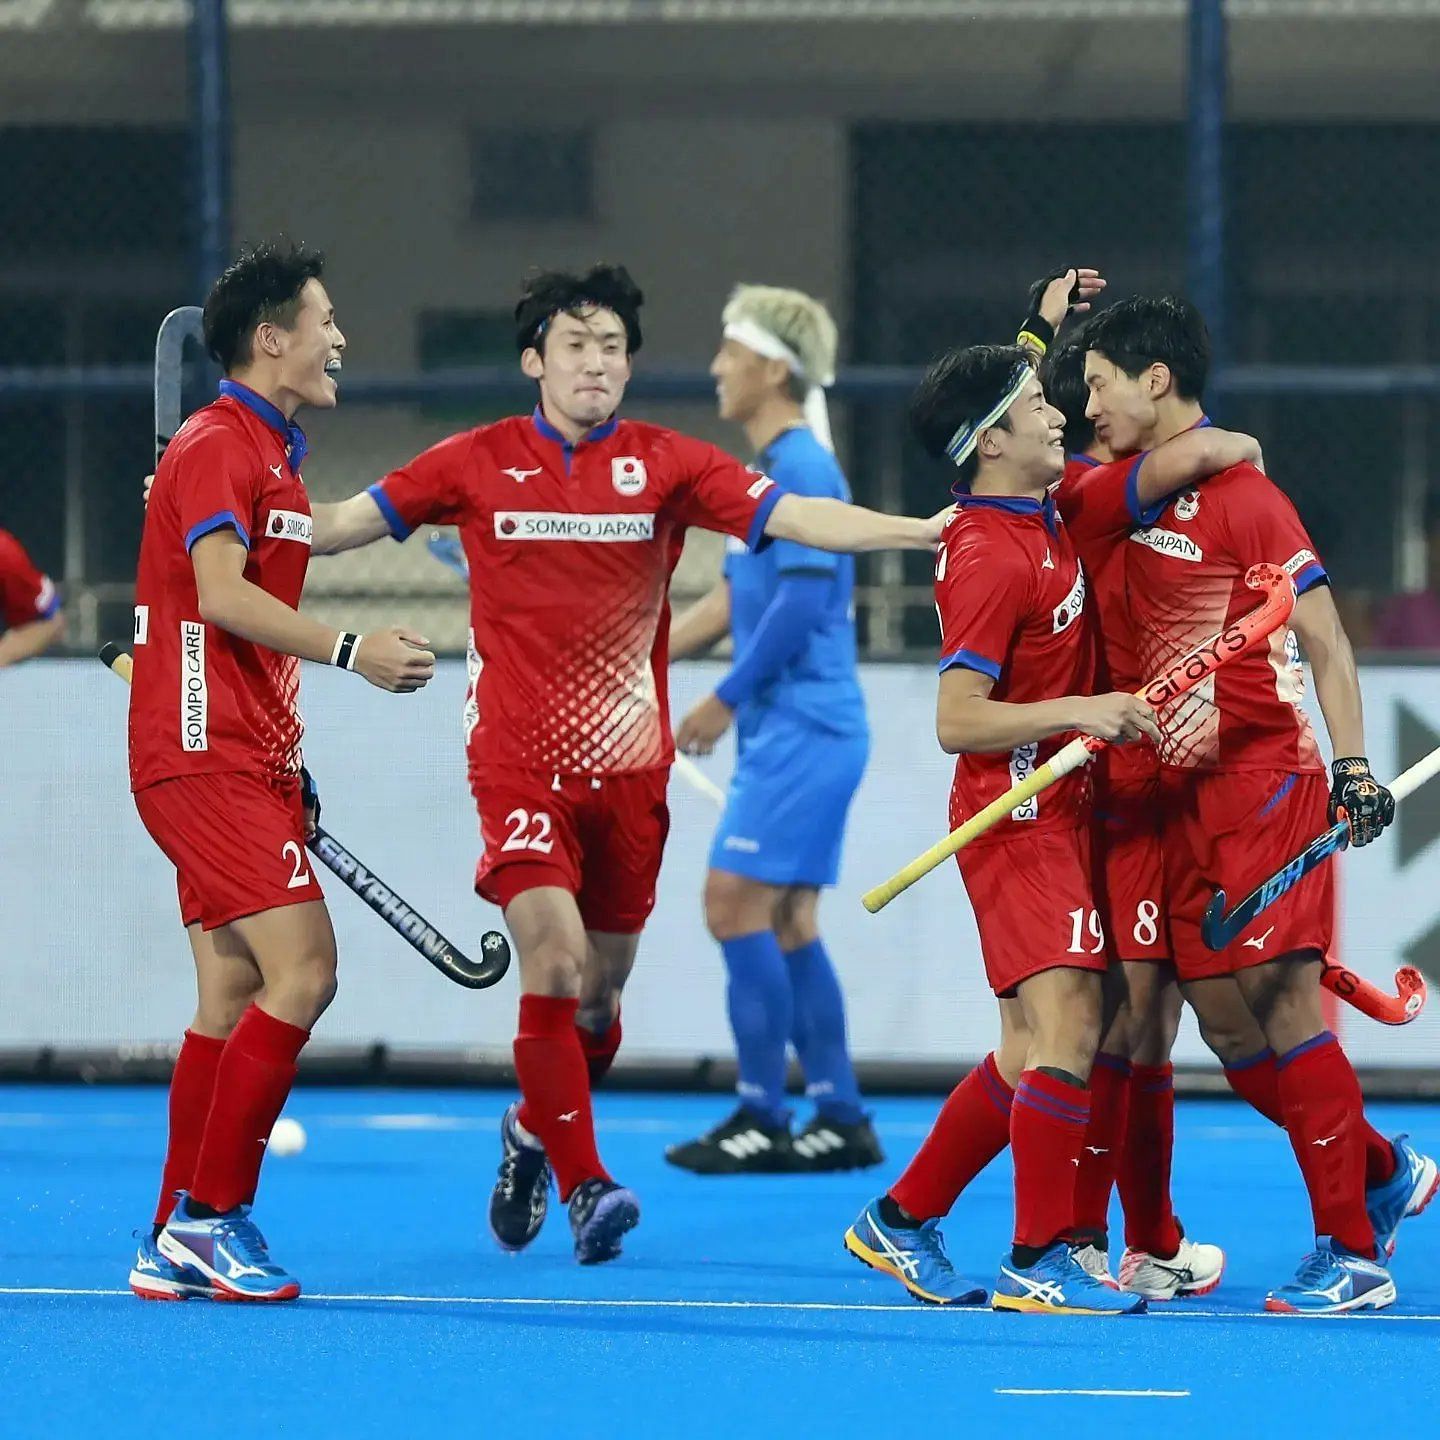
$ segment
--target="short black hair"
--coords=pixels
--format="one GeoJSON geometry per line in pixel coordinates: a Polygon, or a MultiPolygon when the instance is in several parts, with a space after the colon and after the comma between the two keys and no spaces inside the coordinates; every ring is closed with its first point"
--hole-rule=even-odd
{"type": "Polygon", "coordinates": [[[1082,453],[1090,447],[1094,439],[1093,423],[1085,415],[1089,394],[1085,379],[1085,355],[1089,346],[1083,326],[1048,353],[1039,372],[1047,401],[1061,412],[1064,418],[1064,444],[1069,453],[1082,453]]]}
{"type": "Polygon", "coordinates": [[[1210,362],[1210,345],[1207,327],[1198,309],[1185,298],[1170,295],[1158,297],[1133,297],[1098,312],[1086,324],[1086,344],[1112,362],[1126,375],[1135,379],[1150,365],[1158,361],[1169,367],[1179,398],[1198,401],[1203,395],[1210,362]]]}
{"type": "Polygon", "coordinates": [[[521,298],[515,307],[516,339],[517,350],[521,353],[530,348],[542,349],[545,330],[557,314],[563,313],[579,317],[586,311],[600,308],[612,311],[623,324],[627,339],[627,354],[635,355],[644,343],[638,314],[644,300],[643,294],[624,266],[597,263],[583,274],[555,271],[536,272],[527,277],[521,298]]]}
{"type": "Polygon", "coordinates": [[[214,283],[203,309],[203,331],[207,351],[227,373],[251,360],[253,333],[259,324],[269,322],[288,330],[294,326],[302,291],[308,280],[322,278],[325,262],[323,253],[292,242],[282,237],[244,248],[214,283]]]}
{"type": "MultiPolygon", "coordinates": [[[[927,453],[936,458],[947,458],[947,448],[959,427],[982,418],[999,401],[1011,381],[1017,366],[1026,363],[1026,353],[1017,346],[978,345],[947,352],[930,365],[908,404],[909,426],[927,453]]],[[[958,484],[964,489],[973,481],[979,463],[974,450],[958,467],[958,484]]],[[[1008,429],[1008,416],[1003,416],[994,424],[1008,429]]]]}

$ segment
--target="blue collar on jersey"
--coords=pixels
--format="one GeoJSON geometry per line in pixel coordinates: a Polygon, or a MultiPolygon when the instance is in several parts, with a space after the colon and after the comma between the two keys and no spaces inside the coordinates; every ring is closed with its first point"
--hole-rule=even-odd
{"type": "Polygon", "coordinates": [[[960,492],[955,495],[955,505],[962,507],[975,507],[995,509],[1019,516],[1040,516],[1052,534],[1058,533],[1057,511],[1053,497],[1048,491],[1043,500],[1022,496],[975,495],[968,492],[960,492]]]}
{"type": "Polygon", "coordinates": [[[531,417],[535,428],[543,438],[561,444],[567,452],[572,451],[578,444],[599,442],[610,437],[618,426],[618,416],[614,416],[591,429],[573,444],[544,417],[541,407],[537,405],[531,417]]]}
{"type": "Polygon", "coordinates": [[[777,447],[790,437],[802,433],[814,436],[808,424],[790,425],[778,434],[757,454],[755,464],[759,469],[768,471],[769,467],[768,463],[777,447]]]}
{"type": "Polygon", "coordinates": [[[219,383],[219,393],[235,400],[249,409],[284,440],[288,462],[292,473],[298,474],[308,448],[308,441],[302,429],[292,421],[288,421],[280,409],[255,391],[239,382],[227,379],[219,383]]]}

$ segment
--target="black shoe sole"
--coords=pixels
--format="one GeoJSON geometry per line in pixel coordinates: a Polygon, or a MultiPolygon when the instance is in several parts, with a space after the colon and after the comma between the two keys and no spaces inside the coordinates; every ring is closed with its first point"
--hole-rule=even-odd
{"type": "Polygon", "coordinates": [[[623,1236],[638,1225],[640,1217],[639,1205],[633,1196],[623,1191],[612,1191],[597,1202],[595,1210],[583,1226],[583,1236],[577,1235],[575,1239],[575,1259],[582,1265],[605,1263],[620,1256],[623,1236]]]}

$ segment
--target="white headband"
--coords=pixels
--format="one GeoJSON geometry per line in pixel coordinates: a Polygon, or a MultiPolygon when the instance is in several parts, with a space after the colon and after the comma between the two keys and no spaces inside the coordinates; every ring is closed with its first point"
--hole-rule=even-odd
{"type": "Polygon", "coordinates": [[[996,423],[1014,402],[1034,372],[1027,362],[1019,362],[999,400],[982,418],[962,424],[953,435],[946,448],[946,453],[958,468],[975,449],[981,432],[996,423]]]}
{"type": "Polygon", "coordinates": [[[830,451],[834,449],[824,388],[834,383],[834,375],[811,376],[796,352],[772,332],[752,320],[743,318],[724,323],[723,336],[744,346],[764,358],[784,362],[794,375],[808,383],[803,408],[807,423],[818,440],[830,451]]]}

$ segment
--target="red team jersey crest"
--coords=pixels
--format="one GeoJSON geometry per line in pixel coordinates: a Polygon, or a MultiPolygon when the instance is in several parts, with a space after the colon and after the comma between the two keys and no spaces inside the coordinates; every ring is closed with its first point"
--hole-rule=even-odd
{"type": "Polygon", "coordinates": [[[35,566],[19,541],[7,531],[0,529],[0,620],[5,628],[12,629],[54,616],[60,608],[60,597],[52,581],[35,566]]]}
{"type": "Polygon", "coordinates": [[[760,547],[766,518],[782,493],[773,481],[709,445],[657,426],[611,419],[572,446],[538,412],[453,435],[370,488],[397,539],[424,523],[458,525],[471,575],[470,684],[464,717],[471,778],[495,769],[602,775],[667,766],[673,761],[667,688],[668,584],[689,525],[722,531],[760,547]]]}
{"type": "MultiPolygon", "coordinates": [[[[996,681],[990,699],[1027,704],[1068,694],[1092,694],[1096,672],[1096,639],[1088,611],[1085,574],[1066,526],[1050,500],[965,495],[945,528],[937,564],[935,590],[942,631],[941,673],[958,665],[975,670],[996,681]]],[[[1067,733],[1002,754],[962,754],[957,759],[950,805],[952,824],[978,811],[1046,761],[1073,736],[1067,733]]],[[[1083,769],[1067,776],[1011,814],[976,844],[997,843],[1018,833],[1074,827],[1082,823],[1090,789],[1087,772],[1083,769]]]]}
{"type": "MultiPolygon", "coordinates": [[[[1127,549],[1131,613],[1142,667],[1147,674],[1158,674],[1180,655],[1254,606],[1257,598],[1242,582],[1248,567],[1263,560],[1286,568],[1301,593],[1326,580],[1326,573],[1292,504],[1264,474],[1248,463],[1223,472],[1199,488],[1170,498],[1150,526],[1134,530],[1127,549]]],[[[1269,644],[1222,668],[1200,686],[1160,712],[1163,765],[1182,769],[1324,771],[1312,725],[1302,709],[1304,678],[1294,634],[1287,628],[1273,634],[1269,644]]]]}
{"type": "Polygon", "coordinates": [[[244,577],[292,608],[298,608],[311,550],[312,519],[305,487],[290,462],[303,458],[303,436],[272,405],[244,387],[226,381],[221,398],[189,417],[159,463],[146,515],[136,585],[134,669],[129,721],[131,780],[134,791],[176,776],[244,771],[276,776],[299,773],[302,724],[298,710],[299,662],[206,623],[200,615],[190,549],[203,536],[228,526],[248,548],[244,577]]]}

